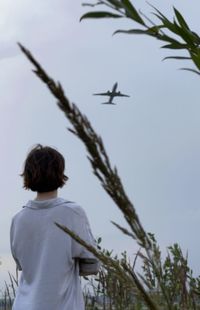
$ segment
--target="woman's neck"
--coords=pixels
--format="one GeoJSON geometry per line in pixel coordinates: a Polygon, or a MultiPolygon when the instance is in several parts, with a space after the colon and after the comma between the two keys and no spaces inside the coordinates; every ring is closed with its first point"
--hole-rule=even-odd
{"type": "Polygon", "coordinates": [[[35,199],[36,200],[46,200],[56,198],[58,194],[58,191],[56,190],[53,191],[40,193],[38,192],[37,191],[37,195],[35,199]]]}

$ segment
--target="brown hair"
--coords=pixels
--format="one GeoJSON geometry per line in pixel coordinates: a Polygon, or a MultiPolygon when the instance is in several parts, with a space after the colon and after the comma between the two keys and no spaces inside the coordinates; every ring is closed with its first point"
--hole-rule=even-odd
{"type": "Polygon", "coordinates": [[[58,188],[63,186],[68,179],[68,177],[64,174],[65,166],[65,162],[64,158],[58,151],[53,148],[46,146],[42,146],[41,144],[37,144],[28,154],[24,164],[24,170],[22,174],[20,174],[24,179],[24,188],[39,192],[47,192],[55,190],[58,188]]]}

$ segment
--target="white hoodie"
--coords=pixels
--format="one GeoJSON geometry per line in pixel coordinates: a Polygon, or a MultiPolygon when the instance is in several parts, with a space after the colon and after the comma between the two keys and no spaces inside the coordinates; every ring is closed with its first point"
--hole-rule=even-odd
{"type": "MultiPolygon", "coordinates": [[[[98,260],[82,246],[75,241],[68,235],[57,227],[54,222],[66,226],[77,234],[89,244],[95,245],[87,217],[83,209],[79,206],[62,198],[55,198],[46,200],[31,200],[13,217],[10,232],[10,241],[11,251],[19,270],[22,270],[15,300],[13,306],[13,310],[85,310],[79,275],[79,259],[91,259],[94,262],[90,265],[87,260],[86,272],[92,274],[97,273],[99,268],[98,260]]],[[[84,275],[84,265],[81,264],[81,275],[84,275]]]]}

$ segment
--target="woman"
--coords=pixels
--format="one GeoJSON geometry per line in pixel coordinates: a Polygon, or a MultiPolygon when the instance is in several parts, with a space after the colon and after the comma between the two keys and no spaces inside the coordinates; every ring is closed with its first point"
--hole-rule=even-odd
{"type": "Polygon", "coordinates": [[[79,275],[97,274],[99,267],[98,261],[94,256],[55,225],[54,222],[66,226],[77,234],[88,243],[95,246],[94,239],[92,235],[87,217],[83,209],[75,203],[58,197],[58,189],[64,185],[68,178],[64,173],[65,163],[63,156],[56,150],[50,147],[44,147],[38,143],[29,153],[25,161],[23,173],[21,175],[24,181],[24,188],[38,193],[34,200],[29,200],[22,210],[15,215],[12,220],[10,232],[10,242],[12,255],[16,262],[18,270],[22,270],[16,296],[12,310],[85,310],[79,275]]]}

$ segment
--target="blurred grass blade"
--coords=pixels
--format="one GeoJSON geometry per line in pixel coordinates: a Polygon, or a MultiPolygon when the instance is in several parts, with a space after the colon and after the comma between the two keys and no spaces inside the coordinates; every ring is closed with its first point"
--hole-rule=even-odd
{"type": "Polygon", "coordinates": [[[122,1],[116,0],[108,0],[108,2],[112,4],[114,6],[119,9],[122,8],[123,8],[123,6],[121,2],[122,1]]]}
{"type": "Polygon", "coordinates": [[[129,0],[121,0],[122,3],[126,13],[127,17],[129,17],[134,20],[140,24],[144,25],[145,27],[145,24],[143,20],[135,8],[129,0]]]}
{"type": "Polygon", "coordinates": [[[198,74],[200,77],[200,71],[194,70],[196,69],[188,68],[180,68],[180,70],[188,71],[198,74]]]}
{"type": "Polygon", "coordinates": [[[178,35],[179,35],[179,31],[177,29],[176,25],[171,22],[169,22],[171,21],[155,7],[153,5],[149,5],[158,13],[152,13],[163,22],[163,26],[164,26],[170,30],[178,35]]]}
{"type": "MultiPolygon", "coordinates": [[[[87,18],[118,18],[122,17],[129,18],[133,21],[138,23],[144,27],[144,29],[119,29],[114,32],[113,35],[120,33],[127,34],[147,35],[153,37],[158,40],[166,42],[161,48],[169,49],[174,50],[184,50],[188,52],[191,57],[173,56],[172,55],[171,59],[186,60],[190,59],[197,68],[197,70],[192,72],[199,73],[200,69],[200,36],[195,32],[190,29],[185,19],[181,13],[173,6],[174,16],[172,21],[169,19],[160,11],[154,6],[147,2],[149,6],[153,8],[153,15],[157,17],[159,20],[158,26],[146,16],[139,10],[138,12],[130,0],[99,0],[94,6],[101,4],[109,8],[114,10],[115,14],[110,12],[89,12],[82,16],[80,20],[87,18]],[[151,26],[146,25],[142,17],[149,22],[151,26]]],[[[171,58],[163,58],[165,59],[169,59],[171,58]]],[[[192,69],[188,71],[192,71],[192,69]]]]}
{"type": "Polygon", "coordinates": [[[146,34],[147,36],[148,32],[147,30],[137,29],[131,29],[129,30],[118,30],[113,33],[114,35],[118,33],[133,34],[146,34]]]}
{"type": "Polygon", "coordinates": [[[80,19],[81,22],[83,19],[94,18],[120,18],[124,16],[121,15],[112,13],[104,11],[100,11],[96,12],[89,12],[83,15],[80,19]]]}
{"type": "Polygon", "coordinates": [[[131,237],[135,240],[135,236],[129,231],[125,228],[121,226],[113,221],[110,222],[115,226],[122,232],[127,235],[131,237]]]}
{"type": "Polygon", "coordinates": [[[182,44],[173,43],[172,43],[165,45],[160,48],[176,49],[186,49],[186,45],[184,44],[180,45],[182,44]]]}
{"type": "Polygon", "coordinates": [[[176,26],[179,33],[179,35],[186,43],[190,44],[191,48],[193,46],[195,46],[194,41],[194,37],[193,33],[189,30],[183,27],[180,27],[176,22],[175,20],[174,23],[176,26]]]}
{"type": "Polygon", "coordinates": [[[82,2],[82,6],[84,6],[95,7],[97,4],[83,3],[82,2]]]}
{"type": "Polygon", "coordinates": [[[181,27],[182,26],[183,28],[187,28],[185,29],[190,30],[188,25],[187,24],[185,20],[179,11],[174,7],[174,9],[175,15],[181,27]]]}
{"type": "Polygon", "coordinates": [[[200,38],[198,34],[196,32],[192,31],[190,32],[193,34],[193,38],[194,42],[198,45],[200,45],[200,38]]]}
{"type": "Polygon", "coordinates": [[[176,56],[175,56],[170,56],[163,58],[163,61],[169,59],[185,60],[191,60],[191,57],[176,56]]]}

